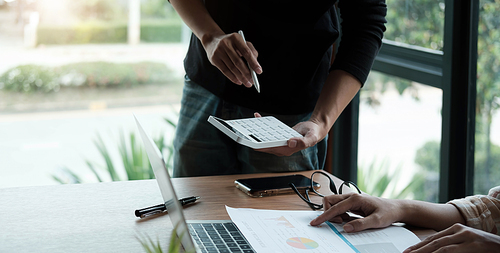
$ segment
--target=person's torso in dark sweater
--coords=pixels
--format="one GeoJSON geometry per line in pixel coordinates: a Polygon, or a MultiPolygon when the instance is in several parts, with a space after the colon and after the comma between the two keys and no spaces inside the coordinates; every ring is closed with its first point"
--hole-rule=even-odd
{"type": "Polygon", "coordinates": [[[188,52],[184,62],[187,76],[195,82],[226,101],[264,113],[283,114],[296,114],[308,112],[313,110],[329,71],[332,52],[332,45],[339,36],[339,29],[334,4],[335,0],[324,0],[306,3],[302,1],[250,0],[205,0],[205,6],[214,20],[226,34],[243,31],[247,41],[251,42],[259,53],[258,60],[264,72],[258,77],[261,88],[261,93],[257,93],[256,89],[234,84],[209,62],[205,50],[196,36],[192,36],[188,52]]]}

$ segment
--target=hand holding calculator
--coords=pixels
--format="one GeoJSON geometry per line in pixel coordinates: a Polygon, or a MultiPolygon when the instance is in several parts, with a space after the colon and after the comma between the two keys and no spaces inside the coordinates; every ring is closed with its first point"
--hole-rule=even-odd
{"type": "Polygon", "coordinates": [[[251,118],[231,120],[225,120],[212,116],[208,117],[208,122],[209,122],[232,139],[241,144],[256,149],[286,146],[289,139],[293,137],[303,137],[301,134],[274,117],[270,116],[255,118],[251,118]]]}

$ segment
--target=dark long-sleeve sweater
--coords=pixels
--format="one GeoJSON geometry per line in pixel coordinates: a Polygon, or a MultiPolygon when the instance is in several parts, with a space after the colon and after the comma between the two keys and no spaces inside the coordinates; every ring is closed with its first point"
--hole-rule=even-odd
{"type": "Polygon", "coordinates": [[[260,95],[256,90],[234,84],[209,62],[207,55],[200,41],[196,36],[192,36],[188,52],[184,62],[187,76],[195,82],[226,101],[264,113],[283,114],[296,114],[309,112],[313,110],[329,71],[336,69],[343,70],[353,75],[363,84],[366,80],[374,59],[381,45],[385,24],[386,5],[384,0],[339,0],[339,7],[342,20],[341,31],[334,5],[335,0],[300,1],[258,0],[205,0],[205,5],[211,16],[225,33],[231,33],[243,30],[247,41],[252,42],[259,54],[258,60],[264,72],[258,76],[261,88],[260,95]],[[330,67],[332,52],[332,45],[338,38],[342,34],[339,50],[336,54],[334,63],[330,67]]]}

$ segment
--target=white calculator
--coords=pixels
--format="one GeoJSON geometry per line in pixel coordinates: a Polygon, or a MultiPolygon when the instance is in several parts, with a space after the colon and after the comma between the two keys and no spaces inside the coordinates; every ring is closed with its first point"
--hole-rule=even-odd
{"type": "Polygon", "coordinates": [[[255,149],[268,148],[273,147],[286,146],[289,138],[296,137],[303,137],[301,134],[272,116],[231,120],[224,120],[213,116],[209,116],[208,121],[209,122],[232,139],[241,144],[255,149]]]}

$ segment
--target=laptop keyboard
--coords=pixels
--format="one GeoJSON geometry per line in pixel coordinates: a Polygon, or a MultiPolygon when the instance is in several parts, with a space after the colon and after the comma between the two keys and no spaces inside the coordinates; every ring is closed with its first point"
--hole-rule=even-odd
{"type": "Polygon", "coordinates": [[[235,225],[230,222],[225,223],[188,223],[189,232],[197,245],[202,250],[200,251],[210,253],[214,252],[227,253],[232,252],[253,253],[255,252],[235,225]]]}

